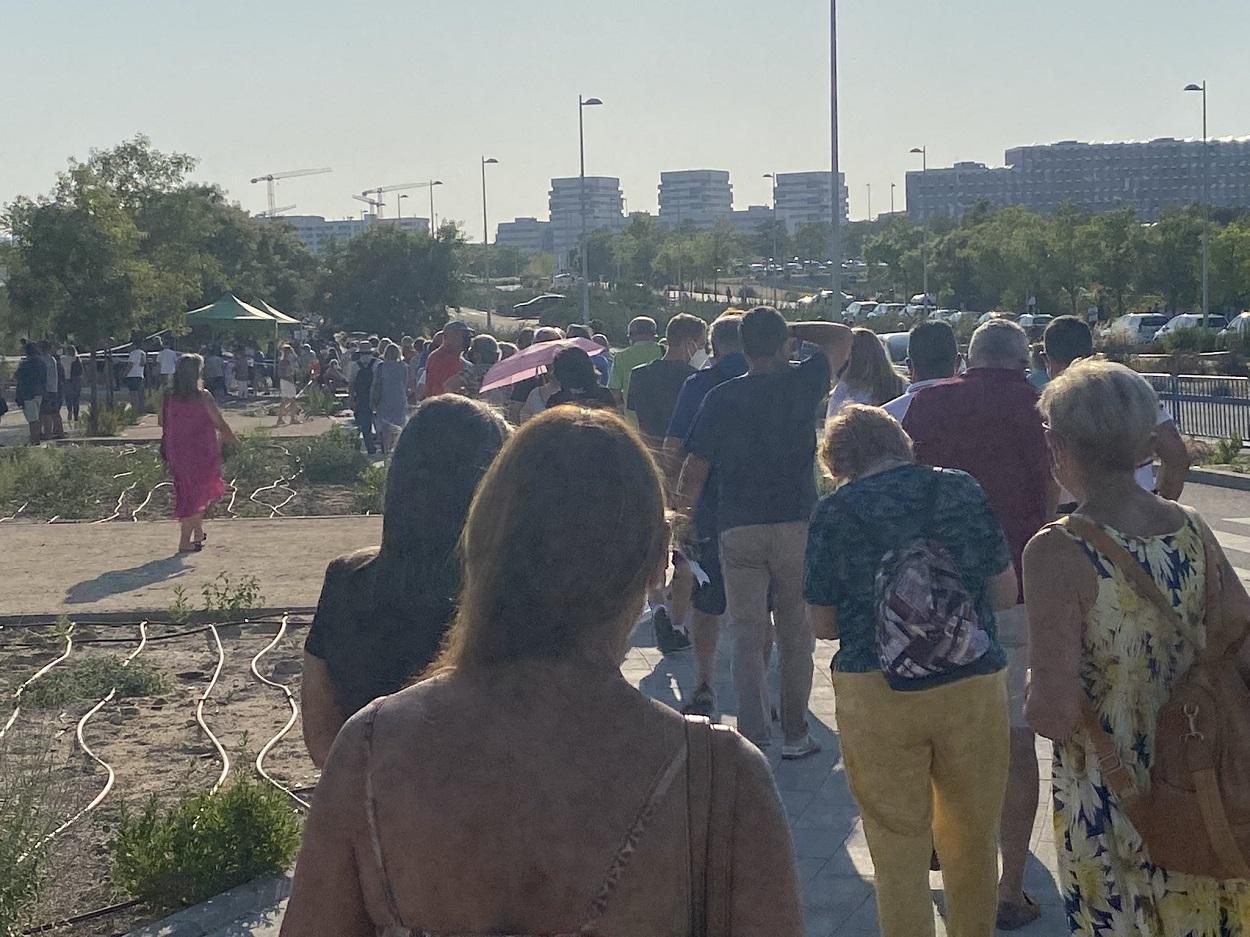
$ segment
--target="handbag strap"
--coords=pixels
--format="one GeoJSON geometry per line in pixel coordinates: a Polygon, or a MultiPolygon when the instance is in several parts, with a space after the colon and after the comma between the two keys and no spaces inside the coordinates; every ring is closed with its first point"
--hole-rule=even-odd
{"type": "Polygon", "coordinates": [[[731,746],[733,739],[732,730],[702,717],[686,716],[686,727],[689,755],[687,762],[688,831],[690,876],[690,932],[693,937],[718,937],[730,933],[733,842],[737,793],[737,764],[731,746]]]}

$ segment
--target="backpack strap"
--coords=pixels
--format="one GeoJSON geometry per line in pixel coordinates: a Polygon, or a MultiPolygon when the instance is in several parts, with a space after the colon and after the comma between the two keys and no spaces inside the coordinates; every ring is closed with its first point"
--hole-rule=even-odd
{"type": "Polygon", "coordinates": [[[737,763],[731,747],[733,732],[729,727],[713,723],[705,717],[687,716],[686,729],[690,755],[687,764],[688,829],[690,849],[691,937],[715,937],[730,933],[733,842],[736,809],[737,763]]]}

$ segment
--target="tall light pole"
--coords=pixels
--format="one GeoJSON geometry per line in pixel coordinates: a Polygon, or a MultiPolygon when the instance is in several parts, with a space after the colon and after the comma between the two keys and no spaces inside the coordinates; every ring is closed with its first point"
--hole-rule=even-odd
{"type": "MultiPolygon", "coordinates": [[[[490,268],[489,263],[489,243],[487,210],[486,165],[497,165],[498,159],[481,156],[481,163],[483,223],[483,245],[485,280],[489,292],[490,268]]],[[[493,326],[493,303],[489,303],[487,310],[487,329],[490,330],[493,326]]]]}
{"type": "Polygon", "coordinates": [[[841,190],[839,167],[837,74],[837,0],[830,0],[830,107],[831,129],[831,196],[832,208],[830,250],[832,272],[831,279],[832,297],[839,317],[842,309],[841,274],[841,190]]]}
{"type": "Polygon", "coordinates": [[[771,179],[772,235],[772,255],[769,261],[770,265],[776,262],[778,249],[777,240],[777,227],[779,220],[777,213],[776,195],[777,189],[777,174],[773,172],[763,174],[763,178],[771,179]]]}
{"type": "MultiPolygon", "coordinates": [[[[928,278],[929,269],[927,227],[927,219],[922,222],[922,250],[924,306],[927,310],[929,301],[928,278]]],[[[910,150],[910,154],[919,154],[922,158],[922,173],[927,171],[927,144],[926,146],[916,147],[910,150]]]]}
{"type": "Polygon", "coordinates": [[[871,199],[871,183],[866,183],[867,195],[867,216],[866,220],[870,221],[872,220],[871,199]]]}
{"type": "Polygon", "coordinates": [[[895,211],[895,192],[896,184],[891,181],[890,188],[890,212],[892,216],[895,211]]]}
{"type": "Polygon", "coordinates": [[[580,168],[579,172],[580,216],[581,223],[579,245],[581,264],[581,303],[583,324],[590,324],[589,305],[587,238],[587,206],[585,182],[584,107],[603,105],[602,101],[595,97],[584,99],[579,93],[579,150],[580,168]]]}
{"type": "Polygon", "coordinates": [[[429,233],[432,238],[436,234],[437,228],[434,209],[434,187],[445,184],[440,180],[431,180],[428,182],[430,215],[429,224],[429,233]]]}
{"type": "Polygon", "coordinates": [[[402,221],[402,200],[408,198],[408,194],[404,193],[397,194],[397,219],[402,221]]]}
{"type": "Polygon", "coordinates": [[[1202,324],[1205,329],[1208,325],[1209,309],[1209,205],[1210,201],[1209,190],[1209,151],[1207,121],[1207,97],[1206,80],[1198,84],[1190,83],[1183,90],[1187,92],[1200,92],[1202,99],[1202,152],[1203,174],[1202,192],[1203,214],[1202,243],[1202,324]]]}

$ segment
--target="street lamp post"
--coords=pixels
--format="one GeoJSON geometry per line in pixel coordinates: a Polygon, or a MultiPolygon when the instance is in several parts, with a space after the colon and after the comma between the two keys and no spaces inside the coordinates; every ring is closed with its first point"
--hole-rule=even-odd
{"type": "MultiPolygon", "coordinates": [[[[777,177],[775,172],[772,172],[763,174],[763,178],[771,179],[772,233],[772,255],[769,260],[769,266],[776,262],[778,250],[777,239],[777,226],[779,222],[779,218],[777,214],[776,194],[777,188],[777,177]]],[[[766,275],[769,271],[766,268],[766,275]]]]}
{"type": "MultiPolygon", "coordinates": [[[[483,245],[485,281],[489,295],[490,265],[489,267],[489,240],[488,231],[487,206],[486,166],[498,164],[498,160],[492,157],[488,158],[482,155],[481,162],[482,196],[483,218],[483,245]]],[[[491,330],[493,326],[493,301],[488,303],[487,314],[487,330],[491,330]]]]}
{"type": "Polygon", "coordinates": [[[871,183],[866,183],[867,195],[867,220],[872,221],[871,198],[871,183]]]}
{"type": "Polygon", "coordinates": [[[891,181],[890,188],[890,212],[892,216],[895,211],[895,192],[896,184],[891,181]]]}
{"type": "Polygon", "coordinates": [[[443,185],[442,180],[431,180],[428,182],[430,215],[429,224],[429,233],[432,238],[436,234],[437,228],[434,209],[434,187],[443,185]]]}
{"type": "Polygon", "coordinates": [[[830,22],[830,116],[831,138],[831,222],[830,254],[832,271],[831,278],[832,297],[835,310],[840,314],[842,310],[841,271],[841,192],[839,164],[837,72],[837,0],[830,0],[829,18],[830,22]]]}
{"type": "Polygon", "coordinates": [[[1209,186],[1209,151],[1207,121],[1207,95],[1206,80],[1198,84],[1191,83],[1183,89],[1187,92],[1200,92],[1202,99],[1202,154],[1203,172],[1202,195],[1203,222],[1202,233],[1202,324],[1205,329],[1208,325],[1209,309],[1209,205],[1210,201],[1209,186]]]}
{"type": "Polygon", "coordinates": [[[408,198],[408,194],[404,193],[397,194],[397,219],[402,221],[402,200],[408,198]]]}
{"type": "Polygon", "coordinates": [[[602,101],[595,97],[584,99],[579,93],[579,152],[580,168],[579,172],[580,220],[580,231],[579,250],[581,262],[581,303],[583,324],[590,324],[589,305],[587,238],[587,207],[585,183],[584,107],[603,105],[602,101]]]}
{"type": "MultiPolygon", "coordinates": [[[[922,250],[923,282],[924,304],[927,311],[929,302],[928,276],[929,270],[927,226],[927,218],[922,223],[922,250]]],[[[913,154],[919,154],[922,158],[922,173],[927,171],[927,144],[926,146],[916,147],[909,150],[913,154]]]]}

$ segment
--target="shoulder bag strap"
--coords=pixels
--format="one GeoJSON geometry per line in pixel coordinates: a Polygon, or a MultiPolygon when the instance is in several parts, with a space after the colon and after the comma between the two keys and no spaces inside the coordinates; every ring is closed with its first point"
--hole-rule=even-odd
{"type": "Polygon", "coordinates": [[[711,778],[711,808],[708,832],[707,881],[707,937],[722,937],[731,933],[733,852],[737,791],[737,766],[733,730],[721,724],[708,724],[707,731],[710,741],[712,773],[711,778]]]}
{"type": "Polygon", "coordinates": [[[686,716],[685,728],[688,753],[686,778],[687,796],[687,826],[690,936],[703,937],[707,934],[707,880],[706,876],[711,805],[711,734],[706,717],[686,716]]]}

